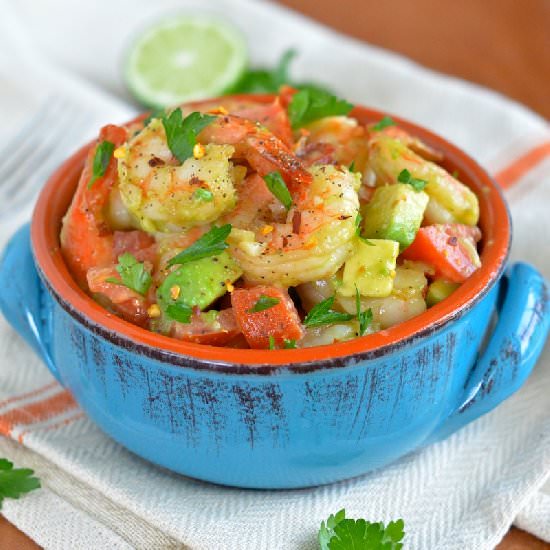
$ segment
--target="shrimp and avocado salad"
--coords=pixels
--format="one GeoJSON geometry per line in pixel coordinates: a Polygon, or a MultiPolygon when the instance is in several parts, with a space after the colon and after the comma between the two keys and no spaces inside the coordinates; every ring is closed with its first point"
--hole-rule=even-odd
{"type": "Polygon", "coordinates": [[[419,314],[448,296],[481,265],[476,245],[480,239],[478,199],[472,191],[441,166],[442,154],[395,124],[389,116],[365,126],[352,116],[352,105],[321,90],[283,87],[273,101],[249,96],[186,105],[156,113],[126,126],[105,125],[90,151],[76,191],[62,225],[61,244],[67,264],[79,285],[107,310],[143,328],[184,341],[217,346],[264,349],[287,349],[331,344],[385,329],[419,314]]]}

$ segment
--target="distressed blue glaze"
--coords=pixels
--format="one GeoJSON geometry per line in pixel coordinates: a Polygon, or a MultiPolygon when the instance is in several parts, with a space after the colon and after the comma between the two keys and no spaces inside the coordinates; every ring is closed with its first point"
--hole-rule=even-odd
{"type": "Polygon", "coordinates": [[[59,380],[70,390],[87,414],[108,434],[135,453],[151,461],[191,477],[234,486],[261,488],[288,488],[312,486],[355,476],[389,463],[407,453],[446,436],[498,405],[525,381],[543,347],[549,329],[550,315],[547,288],[541,276],[527,264],[515,264],[487,294],[459,317],[415,338],[406,346],[395,346],[391,353],[365,358],[349,357],[342,366],[320,360],[322,368],[304,372],[282,367],[269,374],[223,372],[223,366],[141,348],[85,323],[43,285],[33,263],[27,226],[16,234],[5,251],[0,270],[0,307],[10,322],[36,350],[59,380]],[[483,353],[479,352],[495,311],[499,317],[483,353]]]}

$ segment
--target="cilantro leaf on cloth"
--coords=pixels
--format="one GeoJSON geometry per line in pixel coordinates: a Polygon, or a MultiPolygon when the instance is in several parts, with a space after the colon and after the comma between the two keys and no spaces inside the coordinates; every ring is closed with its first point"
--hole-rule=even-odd
{"type": "Polygon", "coordinates": [[[318,539],[321,550],[400,550],[403,546],[402,540],[405,536],[403,519],[392,521],[386,526],[381,522],[372,523],[363,519],[346,519],[344,508],[335,515],[331,515],[326,522],[322,522],[318,535],[318,539]]]}
{"type": "Polygon", "coordinates": [[[24,494],[41,487],[40,480],[33,476],[34,471],[30,469],[15,469],[12,462],[4,458],[0,458],[0,510],[4,498],[10,498],[17,499],[24,494]]]}

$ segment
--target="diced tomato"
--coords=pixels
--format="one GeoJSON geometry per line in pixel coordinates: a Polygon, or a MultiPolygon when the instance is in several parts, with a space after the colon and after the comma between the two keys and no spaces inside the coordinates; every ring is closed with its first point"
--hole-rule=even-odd
{"type": "Polygon", "coordinates": [[[147,309],[147,299],[133,290],[123,285],[109,282],[106,280],[110,278],[118,279],[119,275],[114,265],[109,267],[95,268],[89,269],[86,275],[89,289],[93,293],[108,300],[112,310],[128,321],[144,327],[148,320],[147,309]]]}
{"type": "Polygon", "coordinates": [[[298,313],[292,300],[286,291],[277,287],[263,286],[258,286],[248,289],[237,289],[233,291],[231,298],[236,320],[251,348],[260,349],[269,349],[270,336],[274,338],[276,345],[281,348],[284,344],[284,340],[300,340],[303,336],[303,330],[298,313]],[[265,296],[277,299],[278,303],[264,310],[255,312],[252,311],[261,296],[265,296]]]}
{"type": "Polygon", "coordinates": [[[481,266],[476,246],[481,236],[480,228],[459,224],[441,224],[439,225],[432,225],[420,228],[414,241],[400,256],[404,259],[425,262],[434,266],[436,272],[436,276],[441,277],[453,282],[463,282],[481,266]]]}
{"type": "Polygon", "coordinates": [[[214,325],[206,321],[204,315],[200,313],[193,315],[190,323],[184,323],[174,322],[170,334],[173,337],[182,340],[206,345],[223,346],[232,341],[240,334],[240,330],[236,322],[232,308],[228,308],[219,312],[214,325]]]}
{"type": "Polygon", "coordinates": [[[114,254],[116,258],[125,253],[130,253],[140,262],[147,260],[153,263],[156,257],[156,241],[152,236],[140,230],[132,231],[115,231],[113,237],[113,244],[114,254]]]}

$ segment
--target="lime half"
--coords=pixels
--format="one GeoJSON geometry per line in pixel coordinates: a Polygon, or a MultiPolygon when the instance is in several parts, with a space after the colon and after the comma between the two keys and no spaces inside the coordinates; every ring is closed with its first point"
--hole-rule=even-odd
{"type": "Polygon", "coordinates": [[[125,75],[128,87],[138,100],[150,107],[166,107],[188,101],[213,97],[222,93],[237,81],[247,66],[247,54],[245,40],[238,30],[219,20],[214,18],[182,15],[159,22],[144,32],[133,45],[127,58],[125,75]]]}

